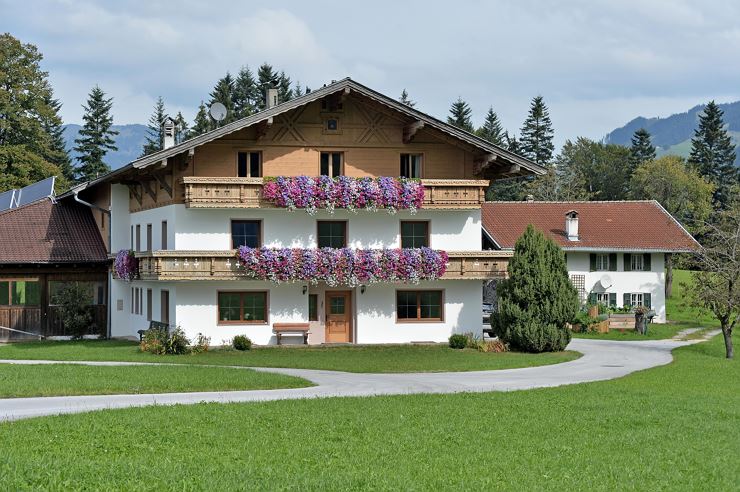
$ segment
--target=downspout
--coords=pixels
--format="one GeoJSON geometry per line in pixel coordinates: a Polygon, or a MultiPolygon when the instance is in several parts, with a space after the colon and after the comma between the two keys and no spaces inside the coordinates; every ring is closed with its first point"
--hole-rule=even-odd
{"type": "MultiPolygon", "coordinates": [[[[78,195],[79,191],[73,191],[73,197],[75,201],[85,206],[105,214],[109,216],[108,223],[108,231],[107,252],[110,256],[111,250],[112,230],[111,215],[111,211],[80,199],[78,195]]],[[[111,333],[112,303],[112,294],[111,290],[112,282],[112,273],[109,268],[108,275],[108,280],[107,284],[108,290],[108,299],[106,327],[106,337],[110,339],[111,333]]]]}

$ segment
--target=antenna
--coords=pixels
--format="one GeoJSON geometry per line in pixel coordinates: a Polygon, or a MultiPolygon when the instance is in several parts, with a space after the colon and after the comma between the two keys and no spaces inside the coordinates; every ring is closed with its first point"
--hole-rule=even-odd
{"type": "Polygon", "coordinates": [[[222,103],[218,102],[214,102],[210,107],[209,112],[211,117],[217,122],[217,126],[224,120],[227,114],[227,109],[222,103]]]}

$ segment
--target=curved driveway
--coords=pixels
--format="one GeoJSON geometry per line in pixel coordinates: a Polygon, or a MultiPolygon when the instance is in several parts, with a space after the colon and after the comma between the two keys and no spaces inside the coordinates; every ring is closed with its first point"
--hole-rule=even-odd
{"type": "MultiPolygon", "coordinates": [[[[12,420],[49,415],[75,413],[97,410],[154,405],[193,404],[205,402],[248,402],[321,397],[338,397],[438,393],[506,391],[558,386],[619,378],[633,372],[671,363],[673,349],[693,342],[665,340],[623,342],[585,339],[573,339],[567,349],[583,353],[581,358],[560,364],[518,369],[462,372],[382,374],[356,373],[304,369],[252,368],[258,371],[279,373],[304,378],[313,382],[316,386],[306,388],[240,391],[149,394],[47,397],[0,399],[0,420],[12,420]]],[[[143,365],[139,363],[113,362],[76,362],[0,360],[0,363],[27,364],[52,363],[66,363],[92,365],[143,365]]]]}

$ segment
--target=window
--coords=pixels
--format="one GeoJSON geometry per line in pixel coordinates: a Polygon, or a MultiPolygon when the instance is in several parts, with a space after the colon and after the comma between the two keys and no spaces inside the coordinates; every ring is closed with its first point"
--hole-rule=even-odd
{"type": "Polygon", "coordinates": [[[130,227],[130,249],[133,250],[134,250],[134,227],[132,224],[130,227]]]}
{"type": "Polygon", "coordinates": [[[318,298],[317,294],[309,294],[308,299],[308,317],[309,321],[318,321],[318,312],[317,310],[318,298]]]}
{"type": "Polygon", "coordinates": [[[136,226],[136,238],[135,251],[140,252],[141,250],[141,227],[138,223],[136,226]]]}
{"type": "Polygon", "coordinates": [[[347,246],[346,230],[347,224],[345,221],[318,221],[317,225],[318,233],[318,248],[343,248],[347,246]]]}
{"type": "Polygon", "coordinates": [[[231,224],[232,242],[232,249],[237,249],[241,246],[247,246],[251,248],[256,248],[261,246],[261,222],[257,220],[232,220],[231,224]]]}
{"type": "Polygon", "coordinates": [[[630,255],[631,263],[631,270],[636,271],[642,271],[644,266],[643,261],[643,256],[641,255],[630,255]]]}
{"type": "Polygon", "coordinates": [[[325,130],[330,132],[334,132],[338,131],[339,124],[337,118],[330,118],[325,120],[325,130]]]}
{"type": "Polygon", "coordinates": [[[429,247],[429,221],[401,221],[401,248],[414,248],[429,247]]]}
{"type": "Polygon", "coordinates": [[[154,318],[152,318],[152,314],[153,294],[152,289],[147,289],[147,320],[150,321],[154,318]]]}
{"type": "Polygon", "coordinates": [[[239,323],[266,323],[268,310],[267,301],[267,292],[218,292],[218,320],[220,324],[239,323]]]}
{"type": "Polygon", "coordinates": [[[605,271],[609,270],[609,255],[607,254],[597,254],[596,257],[596,271],[605,271]]]}
{"type": "Polygon", "coordinates": [[[40,300],[41,294],[40,283],[36,280],[4,280],[0,282],[0,305],[31,306],[40,306],[40,300]]]}
{"type": "Polygon", "coordinates": [[[639,254],[625,253],[624,258],[624,271],[651,271],[651,253],[639,254]]]}
{"type": "Polygon", "coordinates": [[[400,159],[400,176],[407,178],[421,178],[422,154],[401,154],[400,159]]]}
{"type": "Polygon", "coordinates": [[[254,151],[252,152],[238,152],[237,157],[237,177],[262,177],[262,157],[261,152],[254,151]]]}
{"type": "Polygon", "coordinates": [[[625,307],[636,306],[641,305],[651,309],[651,293],[624,293],[623,306],[625,307]]]}
{"type": "Polygon", "coordinates": [[[146,234],[147,238],[147,251],[151,252],[153,250],[152,239],[152,224],[147,224],[146,234]]]}
{"type": "Polygon", "coordinates": [[[441,321],[443,318],[443,292],[439,290],[427,290],[422,291],[397,291],[397,319],[400,321],[441,321]]]}
{"type": "Polygon", "coordinates": [[[161,249],[163,250],[167,250],[168,248],[168,226],[167,221],[162,221],[161,224],[161,249]]]}
{"type": "Polygon", "coordinates": [[[162,290],[160,296],[160,322],[169,324],[169,290],[162,290]]]}
{"type": "Polygon", "coordinates": [[[325,176],[336,177],[343,174],[343,154],[340,152],[321,152],[320,157],[320,175],[325,176]]]}

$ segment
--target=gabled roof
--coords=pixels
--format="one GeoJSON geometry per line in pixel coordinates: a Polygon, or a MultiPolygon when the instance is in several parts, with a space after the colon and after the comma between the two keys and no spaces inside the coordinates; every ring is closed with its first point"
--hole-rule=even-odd
{"type": "Polygon", "coordinates": [[[607,251],[678,252],[693,252],[700,248],[699,243],[656,201],[605,201],[601,202],[488,202],[482,205],[482,221],[484,229],[501,249],[513,249],[516,241],[530,223],[553,239],[565,250],[607,251]],[[568,240],[565,230],[565,214],[573,210],[578,213],[579,225],[579,241],[568,240]]]}
{"type": "Polygon", "coordinates": [[[0,264],[40,264],[106,262],[108,258],[105,246],[89,209],[72,203],[53,202],[49,199],[44,199],[28,205],[0,212],[0,229],[2,236],[0,243],[0,264]]]}
{"type": "Polygon", "coordinates": [[[279,104],[272,108],[261,111],[180,143],[169,148],[140,158],[91,182],[75,187],[78,191],[90,185],[103,181],[132,169],[139,169],[160,163],[165,159],[190,150],[230,134],[331,95],[347,90],[360,94],[411,118],[424,123],[425,127],[433,128],[480,150],[481,154],[488,154],[509,164],[518,166],[528,174],[542,174],[546,171],[544,167],[505,149],[497,146],[473,134],[460,129],[369,88],[349,78],[344,78],[309,93],[279,104]]]}

